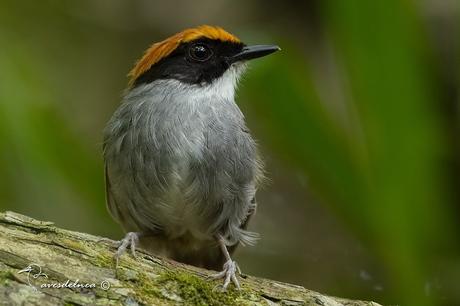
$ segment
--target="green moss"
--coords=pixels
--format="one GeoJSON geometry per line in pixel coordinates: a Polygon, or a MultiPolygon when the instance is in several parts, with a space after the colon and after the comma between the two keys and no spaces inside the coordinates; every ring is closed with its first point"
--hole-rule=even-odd
{"type": "Polygon", "coordinates": [[[86,252],[86,246],[84,241],[77,241],[73,240],[63,237],[62,236],[59,242],[68,248],[72,250],[74,250],[82,252],[86,252]]]}
{"type": "Polygon", "coordinates": [[[139,273],[139,274],[135,282],[125,282],[125,286],[129,283],[133,284],[132,288],[136,293],[136,300],[141,301],[147,305],[156,305],[156,303],[160,297],[160,292],[158,284],[155,280],[150,278],[144,273],[139,273]]]}
{"type": "Polygon", "coordinates": [[[113,256],[109,256],[105,255],[101,252],[95,257],[95,260],[90,263],[94,264],[96,266],[106,268],[115,268],[115,260],[113,256]]]}
{"type": "Polygon", "coordinates": [[[225,293],[215,286],[221,283],[209,281],[187,272],[169,271],[163,271],[160,275],[155,276],[140,272],[133,278],[125,278],[123,274],[119,279],[123,281],[123,286],[131,288],[135,293],[134,299],[144,304],[151,305],[163,304],[168,301],[173,305],[245,305],[249,301],[254,301],[254,297],[251,296],[251,292],[243,289],[237,291],[231,284],[229,289],[225,293]]]}
{"type": "Polygon", "coordinates": [[[162,288],[167,289],[181,298],[185,304],[189,305],[241,305],[241,301],[238,302],[237,299],[243,297],[246,293],[242,290],[238,291],[232,287],[225,292],[221,292],[218,288],[215,289],[216,285],[214,282],[208,281],[191,274],[183,272],[170,272],[169,271],[161,275],[158,281],[162,288]]]}
{"type": "Polygon", "coordinates": [[[14,276],[12,272],[7,270],[3,270],[5,271],[0,271],[0,282],[2,285],[6,285],[7,284],[9,280],[14,280],[14,276]]]}

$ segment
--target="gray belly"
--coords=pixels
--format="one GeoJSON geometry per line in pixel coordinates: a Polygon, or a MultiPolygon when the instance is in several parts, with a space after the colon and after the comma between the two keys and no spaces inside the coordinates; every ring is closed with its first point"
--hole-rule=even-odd
{"type": "Polygon", "coordinates": [[[113,216],[129,231],[160,231],[172,240],[184,235],[190,235],[199,240],[211,239],[218,231],[234,242],[241,240],[245,233],[239,228],[251,209],[251,201],[254,196],[257,178],[261,173],[261,167],[257,159],[255,143],[247,132],[241,112],[231,100],[231,107],[222,112],[213,105],[201,105],[197,108],[189,108],[182,105],[144,109],[125,106],[115,114],[106,130],[105,153],[107,177],[110,182],[110,192],[112,200],[108,204],[113,216]]]}

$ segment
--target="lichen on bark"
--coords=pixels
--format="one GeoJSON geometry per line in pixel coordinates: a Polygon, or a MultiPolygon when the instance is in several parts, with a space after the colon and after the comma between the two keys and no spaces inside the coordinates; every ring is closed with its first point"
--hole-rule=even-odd
{"type": "Polygon", "coordinates": [[[116,270],[113,259],[116,242],[109,239],[63,229],[54,226],[52,222],[39,221],[29,217],[12,212],[0,213],[0,305],[125,305],[129,306],[144,305],[274,305],[371,306],[379,306],[373,302],[350,300],[327,296],[295,285],[245,275],[242,281],[242,289],[238,291],[232,288],[224,293],[215,289],[216,283],[205,278],[214,272],[179,263],[142,252],[137,252],[137,257],[124,256],[116,270]],[[31,272],[19,272],[30,266],[31,272]],[[38,274],[37,266],[42,269],[42,274],[38,274]],[[85,284],[89,288],[82,288],[85,284]]]}

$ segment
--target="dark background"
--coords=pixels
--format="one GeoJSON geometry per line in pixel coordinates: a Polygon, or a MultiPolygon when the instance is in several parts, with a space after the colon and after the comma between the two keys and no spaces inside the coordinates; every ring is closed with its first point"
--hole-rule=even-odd
{"type": "Polygon", "coordinates": [[[270,182],[258,193],[259,210],[250,227],[261,234],[263,239],[254,247],[240,248],[236,257],[245,273],[298,284],[328,294],[389,304],[422,305],[460,305],[460,253],[459,248],[460,184],[459,31],[460,3],[455,0],[438,0],[262,1],[222,0],[214,1],[80,0],[0,1],[0,210],[14,210],[39,219],[50,220],[63,227],[119,239],[123,234],[105,210],[101,141],[103,127],[117,106],[127,81],[126,74],[148,46],[185,28],[205,24],[220,25],[249,44],[280,44],[282,51],[272,56],[253,62],[239,89],[237,98],[265,158],[270,182]]]}

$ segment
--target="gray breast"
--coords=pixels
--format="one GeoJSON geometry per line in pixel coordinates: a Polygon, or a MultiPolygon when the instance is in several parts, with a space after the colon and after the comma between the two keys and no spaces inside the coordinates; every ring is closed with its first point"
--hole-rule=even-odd
{"type": "Polygon", "coordinates": [[[128,230],[161,231],[169,237],[174,238],[188,233],[199,239],[211,239],[213,234],[220,232],[232,243],[239,241],[250,243],[252,235],[239,227],[253,208],[251,202],[255,194],[257,179],[261,174],[261,167],[257,157],[255,144],[248,132],[241,112],[231,97],[222,95],[214,90],[192,90],[175,81],[157,81],[134,90],[126,95],[123,103],[110,121],[105,131],[105,154],[107,177],[111,184],[108,191],[109,208],[116,219],[128,230]]]}

